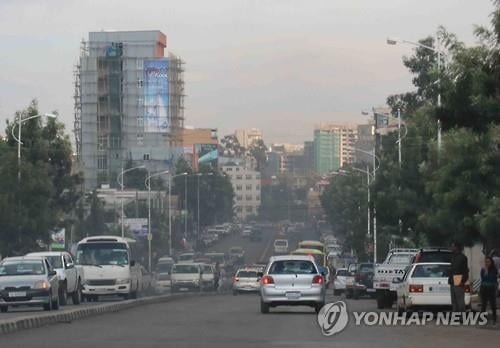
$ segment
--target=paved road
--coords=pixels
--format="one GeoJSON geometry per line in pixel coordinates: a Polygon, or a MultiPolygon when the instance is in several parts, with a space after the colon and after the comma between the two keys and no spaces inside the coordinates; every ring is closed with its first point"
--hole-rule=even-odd
{"type": "MultiPolygon", "coordinates": [[[[91,347],[121,348],[144,347],[270,347],[368,347],[419,347],[434,346],[455,347],[488,346],[495,345],[500,336],[500,330],[492,330],[476,328],[427,326],[423,327],[356,327],[352,325],[336,336],[326,337],[321,334],[313,311],[309,308],[296,307],[292,308],[282,307],[272,309],[270,314],[264,315],[259,312],[259,298],[255,295],[217,295],[217,296],[182,299],[173,302],[151,305],[95,317],[67,324],[62,324],[0,336],[0,346],[9,348],[20,347],[24,348],[45,346],[58,347],[86,348],[91,347]]],[[[375,310],[374,300],[347,301],[350,310],[375,310]]]]}

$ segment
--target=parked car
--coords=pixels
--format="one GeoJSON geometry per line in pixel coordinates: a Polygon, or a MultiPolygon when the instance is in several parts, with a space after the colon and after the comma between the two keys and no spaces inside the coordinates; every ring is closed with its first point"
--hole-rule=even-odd
{"type": "Polygon", "coordinates": [[[271,307],[286,305],[307,305],[313,307],[318,314],[325,303],[325,285],[324,274],[320,273],[320,267],[316,265],[315,260],[312,256],[302,255],[284,255],[271,257],[268,265],[261,276],[260,286],[260,295],[261,299],[260,304],[261,313],[268,313],[271,307]]]}
{"type": "Polygon", "coordinates": [[[258,292],[260,288],[259,277],[259,272],[264,271],[260,268],[250,267],[246,267],[238,270],[233,278],[232,287],[232,291],[233,295],[238,295],[239,293],[258,292]]]}
{"type": "Polygon", "coordinates": [[[202,279],[201,285],[201,289],[207,291],[211,291],[216,290],[215,287],[215,267],[211,264],[203,263],[205,264],[201,264],[202,272],[201,280],[202,279]]]}
{"type": "Polygon", "coordinates": [[[346,297],[350,298],[359,299],[359,297],[367,295],[374,297],[376,293],[373,287],[374,266],[373,263],[361,263],[357,266],[357,270],[354,276],[354,282],[351,287],[347,287],[346,292],[346,297]]]}
{"type": "MultiPolygon", "coordinates": [[[[438,308],[451,308],[451,302],[450,286],[448,283],[448,277],[451,270],[451,263],[431,262],[427,263],[417,263],[410,266],[403,277],[394,280],[398,284],[397,293],[397,311],[400,313],[421,309],[438,308]]],[[[470,306],[471,300],[470,287],[467,283],[465,286],[465,302],[466,306],[470,306]]]]}
{"type": "Polygon", "coordinates": [[[59,309],[59,279],[56,272],[45,257],[37,256],[26,256],[22,257],[12,257],[4,258],[0,263],[0,312],[8,312],[9,306],[42,306],[46,311],[59,309]]]}
{"type": "Polygon", "coordinates": [[[171,286],[171,271],[172,267],[175,262],[171,257],[163,257],[158,260],[155,271],[155,275],[154,288],[156,293],[161,293],[170,290],[171,286]]]}
{"type": "Polygon", "coordinates": [[[288,240],[284,239],[276,239],[274,242],[274,253],[277,254],[284,254],[288,253],[288,240]]]}
{"type": "Polygon", "coordinates": [[[202,277],[202,269],[200,264],[196,263],[177,263],[172,266],[171,283],[171,292],[174,293],[178,291],[199,290],[201,289],[202,277]]]}
{"type": "Polygon", "coordinates": [[[72,256],[67,252],[52,251],[50,252],[39,252],[26,254],[27,257],[36,256],[44,257],[48,260],[52,267],[57,273],[59,280],[59,301],[60,305],[66,305],[67,303],[68,296],[71,297],[73,304],[80,304],[82,297],[81,288],[84,279],[83,274],[83,269],[75,266],[72,256]]]}
{"type": "Polygon", "coordinates": [[[397,297],[396,288],[393,282],[393,280],[404,275],[406,267],[411,264],[415,256],[420,251],[417,249],[411,249],[399,248],[397,249],[391,249],[388,253],[386,258],[382,264],[376,266],[374,272],[374,278],[373,282],[376,293],[378,309],[391,308],[397,297]]]}
{"type": "Polygon", "coordinates": [[[348,285],[351,286],[354,284],[354,275],[350,272],[349,272],[347,268],[340,268],[338,269],[337,269],[334,281],[334,295],[337,296],[345,292],[348,285]]]}

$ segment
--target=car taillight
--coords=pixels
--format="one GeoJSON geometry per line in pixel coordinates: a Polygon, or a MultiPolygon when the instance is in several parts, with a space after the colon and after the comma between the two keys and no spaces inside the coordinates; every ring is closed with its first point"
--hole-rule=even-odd
{"type": "Polygon", "coordinates": [[[324,284],[324,277],[321,275],[317,275],[313,277],[312,284],[324,284]]]}
{"type": "Polygon", "coordinates": [[[261,282],[262,285],[265,285],[274,284],[274,280],[271,276],[265,275],[267,276],[262,277],[261,282]]]}
{"type": "Polygon", "coordinates": [[[469,284],[465,284],[464,287],[464,292],[466,293],[470,293],[471,291],[470,285],[469,284]]]}
{"type": "Polygon", "coordinates": [[[423,293],[423,285],[415,284],[410,284],[409,287],[409,292],[414,293],[423,293]]]}
{"type": "Polygon", "coordinates": [[[233,278],[234,282],[238,282],[239,280],[239,278],[237,277],[235,277],[233,278]]]}

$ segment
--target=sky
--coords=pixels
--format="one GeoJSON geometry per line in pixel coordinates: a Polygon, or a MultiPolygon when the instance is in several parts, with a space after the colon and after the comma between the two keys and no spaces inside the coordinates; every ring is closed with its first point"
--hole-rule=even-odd
{"type": "Polygon", "coordinates": [[[5,127],[5,120],[37,98],[41,112],[58,111],[69,133],[73,131],[73,69],[79,54],[80,41],[88,38],[88,31],[111,30],[162,30],[167,36],[167,49],[183,58],[186,70],[185,124],[196,127],[219,128],[219,135],[231,133],[237,128],[261,127],[266,142],[284,142],[299,143],[312,138],[314,125],[323,122],[363,123],[367,118],[361,112],[384,104],[388,95],[411,90],[411,77],[402,64],[402,56],[412,54],[412,47],[407,45],[388,46],[385,38],[393,36],[412,41],[434,34],[439,25],[443,25],[468,45],[475,44],[474,25],[487,25],[493,8],[492,0],[200,0],[0,0],[0,129],[5,127]]]}

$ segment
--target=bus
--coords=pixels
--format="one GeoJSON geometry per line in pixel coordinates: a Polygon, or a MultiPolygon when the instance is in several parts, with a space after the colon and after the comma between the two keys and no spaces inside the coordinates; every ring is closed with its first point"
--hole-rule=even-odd
{"type": "Polygon", "coordinates": [[[76,264],[83,269],[85,276],[85,280],[82,289],[82,297],[88,301],[97,301],[99,295],[118,295],[125,299],[132,298],[136,298],[138,293],[142,287],[142,275],[141,266],[138,257],[136,242],[134,239],[114,236],[105,236],[94,236],[85,238],[78,243],[76,249],[76,264]]]}
{"type": "Polygon", "coordinates": [[[324,256],[324,259],[322,263],[322,264],[325,268],[327,264],[327,256],[325,244],[319,241],[313,240],[306,240],[298,243],[298,248],[301,249],[312,249],[320,251],[324,256]]]}
{"type": "Polygon", "coordinates": [[[320,267],[327,267],[325,260],[325,255],[321,251],[314,249],[298,248],[300,249],[297,249],[290,254],[295,255],[306,255],[313,256],[317,265],[320,267]]]}

